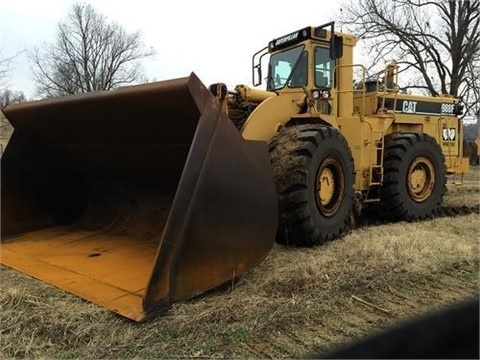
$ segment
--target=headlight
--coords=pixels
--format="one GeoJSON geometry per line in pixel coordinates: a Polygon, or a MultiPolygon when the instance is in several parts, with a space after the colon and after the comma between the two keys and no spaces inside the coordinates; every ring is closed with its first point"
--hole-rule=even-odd
{"type": "Polygon", "coordinates": [[[330,92],[329,90],[325,90],[322,92],[322,96],[325,100],[326,99],[330,98],[330,92]]]}

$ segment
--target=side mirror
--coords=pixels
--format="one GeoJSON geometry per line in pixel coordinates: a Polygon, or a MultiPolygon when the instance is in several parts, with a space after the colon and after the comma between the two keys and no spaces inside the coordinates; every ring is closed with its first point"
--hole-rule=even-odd
{"type": "Polygon", "coordinates": [[[259,64],[254,66],[253,77],[253,86],[257,86],[261,84],[262,82],[262,77],[261,64],[259,64]]]}
{"type": "Polygon", "coordinates": [[[330,47],[330,58],[333,59],[341,58],[343,55],[343,37],[341,36],[334,35],[331,40],[330,47]]]}
{"type": "Polygon", "coordinates": [[[268,54],[268,47],[266,47],[256,52],[252,57],[252,80],[253,86],[257,86],[262,84],[262,75],[261,66],[263,57],[267,54],[268,54]]]}

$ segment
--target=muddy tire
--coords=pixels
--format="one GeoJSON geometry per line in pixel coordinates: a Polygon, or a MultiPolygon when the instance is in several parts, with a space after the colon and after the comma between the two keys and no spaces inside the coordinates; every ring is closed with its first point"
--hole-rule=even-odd
{"type": "Polygon", "coordinates": [[[384,170],[384,179],[382,189],[382,205],[384,213],[389,219],[396,220],[415,221],[430,217],[436,214],[440,207],[445,189],[446,177],[445,160],[441,148],[433,138],[425,134],[413,133],[396,133],[385,137],[384,170]]]}
{"type": "Polygon", "coordinates": [[[279,226],[277,234],[277,243],[296,246],[313,246],[338,237],[347,229],[353,198],[354,168],[351,152],[346,141],[340,132],[328,126],[310,124],[283,128],[270,142],[269,147],[275,183],[279,201],[279,226]]]}

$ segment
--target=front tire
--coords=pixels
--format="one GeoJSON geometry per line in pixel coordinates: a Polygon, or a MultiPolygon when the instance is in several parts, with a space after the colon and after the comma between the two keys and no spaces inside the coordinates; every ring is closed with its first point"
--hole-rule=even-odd
{"type": "Polygon", "coordinates": [[[445,189],[446,178],[445,161],[441,148],[433,137],[420,133],[395,133],[385,137],[384,172],[384,180],[382,190],[382,201],[384,213],[393,220],[415,221],[431,217],[438,212],[445,189]]]}
{"type": "Polygon", "coordinates": [[[354,194],[353,185],[354,179],[353,158],[347,143],[345,139],[339,131],[330,127],[316,124],[309,124],[283,128],[270,142],[269,148],[273,170],[273,174],[279,200],[279,211],[280,215],[277,242],[281,244],[297,246],[308,246],[317,245],[340,236],[347,229],[354,194]]]}

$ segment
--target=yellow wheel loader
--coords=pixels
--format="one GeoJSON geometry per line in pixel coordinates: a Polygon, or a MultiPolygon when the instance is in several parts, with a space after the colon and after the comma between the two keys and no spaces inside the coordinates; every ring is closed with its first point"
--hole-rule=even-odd
{"type": "Polygon", "coordinates": [[[461,106],[451,96],[431,97],[403,94],[398,87],[398,64],[392,63],[373,78],[366,78],[365,68],[352,62],[356,37],[334,32],[334,22],[315,27],[307,27],[275,39],[252,57],[253,86],[266,82],[266,91],[239,84],[232,92],[223,84],[213,84],[207,89],[196,76],[174,80],[8,106],[2,110],[15,129],[2,159],[2,263],[138,321],[163,310],[175,301],[186,300],[238,277],[264,260],[274,242],[296,246],[311,246],[336,238],[346,231],[354,202],[381,207],[390,218],[411,221],[434,216],[441,203],[447,174],[468,171],[468,160],[462,155],[461,106]],[[363,74],[354,84],[354,70],[363,74]]]}
{"type": "Polygon", "coordinates": [[[266,47],[255,54],[252,59],[253,83],[256,87],[263,82],[262,69],[267,68],[265,92],[239,84],[233,92],[227,92],[222,84],[214,84],[211,89],[245,139],[262,140],[268,143],[273,172],[279,203],[279,222],[276,240],[281,244],[308,246],[336,238],[346,230],[354,201],[379,207],[386,216],[396,220],[414,221],[434,216],[440,206],[448,173],[462,173],[468,171],[468,159],[462,155],[462,124],[458,117],[464,108],[452,96],[428,97],[403,93],[398,86],[398,65],[392,61],[384,70],[366,79],[366,67],[353,63],[353,50],[357,39],[349,34],[335,33],[332,22],[318,27],[307,27],[273,40],[266,47]],[[353,73],[361,74],[355,83],[353,73]],[[269,62],[263,60],[268,53],[269,62]]]}

